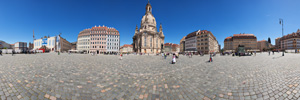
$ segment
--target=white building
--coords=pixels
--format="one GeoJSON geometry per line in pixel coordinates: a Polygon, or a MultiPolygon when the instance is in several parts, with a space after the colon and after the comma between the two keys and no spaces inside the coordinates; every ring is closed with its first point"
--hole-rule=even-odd
{"type": "Polygon", "coordinates": [[[120,46],[120,52],[123,53],[132,53],[133,51],[133,46],[128,44],[124,44],[121,48],[120,46]]]}
{"type": "Polygon", "coordinates": [[[17,51],[23,52],[28,50],[27,45],[27,43],[25,42],[16,42],[14,45],[14,49],[17,51]]]}
{"type": "Polygon", "coordinates": [[[81,52],[89,52],[90,50],[90,35],[91,29],[86,29],[82,31],[81,31],[78,36],[77,43],[77,50],[81,52]]]}
{"type": "Polygon", "coordinates": [[[193,32],[189,34],[185,37],[185,52],[197,52],[197,39],[196,35],[197,31],[195,32],[193,32]]]}
{"type": "Polygon", "coordinates": [[[46,37],[39,39],[35,39],[34,42],[34,48],[32,49],[36,50],[40,49],[42,46],[46,46],[50,51],[57,51],[64,52],[64,51],[66,52],[71,49],[72,45],[72,44],[63,38],[59,36],[54,36],[52,37],[46,37]]]}
{"type": "Polygon", "coordinates": [[[119,35],[109,34],[108,33],[106,40],[107,38],[107,43],[106,41],[107,45],[107,49],[106,47],[107,51],[108,52],[119,52],[119,46],[120,48],[119,43],[120,43],[119,38],[120,38],[119,35]]]}

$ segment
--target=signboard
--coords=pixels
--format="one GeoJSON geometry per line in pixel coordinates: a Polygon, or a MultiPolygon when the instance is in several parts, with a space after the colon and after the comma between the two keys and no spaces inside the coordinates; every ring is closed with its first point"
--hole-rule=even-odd
{"type": "Polygon", "coordinates": [[[47,38],[43,38],[45,39],[42,39],[42,45],[47,45],[47,38]]]}

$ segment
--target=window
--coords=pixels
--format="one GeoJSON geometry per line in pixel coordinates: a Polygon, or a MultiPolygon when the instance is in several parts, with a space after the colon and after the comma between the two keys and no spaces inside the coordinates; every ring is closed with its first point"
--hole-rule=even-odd
{"type": "Polygon", "coordinates": [[[146,36],[144,36],[144,47],[146,47],[146,36]]]}
{"type": "Polygon", "coordinates": [[[150,47],[152,47],[152,38],[150,36],[150,47]]]}

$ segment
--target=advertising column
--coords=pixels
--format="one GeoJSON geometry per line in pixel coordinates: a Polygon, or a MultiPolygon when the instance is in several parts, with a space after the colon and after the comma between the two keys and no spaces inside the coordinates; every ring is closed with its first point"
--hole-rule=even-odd
{"type": "Polygon", "coordinates": [[[56,36],[56,50],[59,51],[61,50],[60,43],[60,36],[56,36]]]}

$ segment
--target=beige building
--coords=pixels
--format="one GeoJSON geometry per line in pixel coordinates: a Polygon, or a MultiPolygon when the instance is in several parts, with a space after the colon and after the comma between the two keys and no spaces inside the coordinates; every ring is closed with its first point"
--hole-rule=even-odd
{"type": "Polygon", "coordinates": [[[213,53],[218,53],[219,51],[219,46],[218,42],[215,37],[210,31],[204,30],[199,30],[194,32],[193,32],[187,35],[185,39],[185,52],[195,52],[204,54],[213,53]]]}
{"type": "Polygon", "coordinates": [[[128,44],[124,44],[124,45],[120,47],[120,52],[123,53],[133,53],[133,46],[128,44]]]}
{"type": "Polygon", "coordinates": [[[164,52],[167,53],[179,53],[180,52],[180,48],[178,44],[170,43],[165,43],[164,46],[164,52]]]}
{"type": "Polygon", "coordinates": [[[272,46],[269,42],[265,40],[260,40],[262,41],[257,41],[257,49],[260,51],[266,51],[271,48],[272,48],[272,46]]]}
{"type": "Polygon", "coordinates": [[[183,53],[185,52],[185,40],[186,36],[184,36],[180,41],[180,52],[183,53]]]}
{"type": "Polygon", "coordinates": [[[239,47],[237,46],[242,45],[244,46],[246,51],[258,51],[257,46],[257,40],[256,36],[255,36],[252,34],[243,34],[245,33],[241,34],[241,33],[239,34],[234,34],[233,36],[225,38],[224,43],[224,51],[227,52],[235,52],[235,50],[239,47]]]}
{"type": "Polygon", "coordinates": [[[300,48],[300,29],[298,29],[297,32],[294,32],[290,34],[286,35],[279,39],[281,40],[280,46],[281,48],[279,49],[284,50],[288,52],[299,52],[300,48]]]}
{"type": "Polygon", "coordinates": [[[148,3],[146,6],[146,12],[141,21],[141,25],[139,29],[138,26],[136,26],[135,33],[133,37],[133,48],[134,52],[141,53],[160,53],[163,48],[164,41],[164,37],[165,38],[162,30],[162,26],[160,23],[159,32],[157,32],[156,21],[152,13],[152,8],[149,2],[148,3]]]}
{"type": "Polygon", "coordinates": [[[197,38],[197,50],[198,52],[206,54],[211,53],[218,53],[219,51],[219,46],[218,42],[215,37],[211,32],[206,30],[201,30],[203,31],[200,31],[196,34],[197,38]]]}
{"type": "Polygon", "coordinates": [[[275,39],[275,47],[278,51],[281,47],[281,44],[280,46],[281,42],[281,37],[279,37],[275,39]]]}

